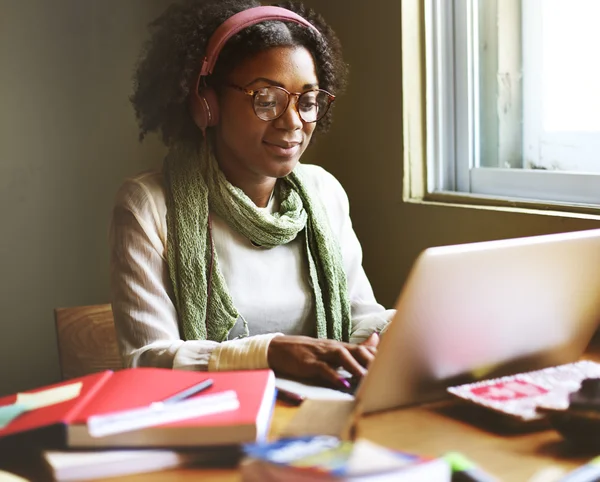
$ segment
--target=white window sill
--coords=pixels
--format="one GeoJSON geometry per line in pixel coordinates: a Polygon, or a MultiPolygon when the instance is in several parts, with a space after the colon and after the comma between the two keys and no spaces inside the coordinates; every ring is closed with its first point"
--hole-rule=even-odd
{"type": "Polygon", "coordinates": [[[600,206],[594,206],[583,204],[551,203],[504,197],[500,197],[478,194],[461,193],[440,191],[426,194],[423,198],[413,197],[405,198],[404,202],[408,204],[416,204],[430,206],[485,210],[496,212],[505,212],[557,217],[557,218],[582,219],[600,221],[600,206]]]}

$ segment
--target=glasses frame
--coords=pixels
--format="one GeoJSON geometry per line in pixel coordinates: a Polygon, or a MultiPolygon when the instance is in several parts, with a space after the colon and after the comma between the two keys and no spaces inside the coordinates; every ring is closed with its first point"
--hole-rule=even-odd
{"type": "Polygon", "coordinates": [[[312,89],[298,93],[290,92],[283,87],[271,85],[263,87],[254,90],[242,87],[235,84],[229,83],[224,85],[226,86],[235,89],[247,95],[252,97],[252,105],[255,115],[261,120],[267,122],[275,120],[284,115],[289,106],[292,96],[296,96],[296,100],[294,107],[299,117],[303,123],[315,123],[322,119],[327,113],[331,105],[335,99],[336,96],[327,91],[322,89],[312,89]],[[256,109],[255,100],[258,93],[262,90],[267,88],[273,88],[278,89],[286,93],[288,99],[285,107],[279,115],[271,119],[263,119],[257,114],[256,109]],[[319,118],[311,121],[306,121],[298,109],[298,101],[301,96],[310,92],[322,92],[326,94],[328,101],[323,113],[319,118]]]}

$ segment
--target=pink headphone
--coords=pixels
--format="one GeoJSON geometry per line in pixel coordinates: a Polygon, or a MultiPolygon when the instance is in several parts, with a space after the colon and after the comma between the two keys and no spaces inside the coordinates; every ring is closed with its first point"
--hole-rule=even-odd
{"type": "Polygon", "coordinates": [[[268,20],[277,20],[290,21],[311,28],[318,33],[321,34],[312,24],[292,11],[280,7],[270,6],[261,6],[245,10],[232,16],[217,28],[209,40],[205,55],[195,87],[190,96],[190,107],[192,116],[197,126],[205,133],[206,128],[217,125],[219,120],[219,111],[216,93],[213,88],[201,85],[201,78],[211,74],[220,52],[228,40],[237,33],[247,27],[268,20]]]}

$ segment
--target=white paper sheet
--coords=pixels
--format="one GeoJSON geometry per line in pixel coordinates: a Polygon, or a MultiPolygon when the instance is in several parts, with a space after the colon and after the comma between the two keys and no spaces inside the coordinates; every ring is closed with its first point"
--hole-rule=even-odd
{"type": "Polygon", "coordinates": [[[287,379],[276,377],[276,385],[277,389],[284,390],[296,394],[305,399],[324,400],[353,400],[355,396],[337,390],[303,383],[287,379]]]}

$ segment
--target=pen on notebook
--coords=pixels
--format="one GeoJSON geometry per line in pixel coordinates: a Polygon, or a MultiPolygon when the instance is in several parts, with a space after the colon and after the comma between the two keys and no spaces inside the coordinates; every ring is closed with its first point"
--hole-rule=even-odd
{"type": "Polygon", "coordinates": [[[450,465],[452,473],[452,482],[498,482],[498,479],[488,474],[461,453],[455,452],[451,452],[444,455],[443,458],[450,465]]]}
{"type": "Polygon", "coordinates": [[[237,410],[240,406],[235,390],[227,390],[222,392],[208,394],[198,397],[192,397],[173,403],[156,402],[148,406],[122,410],[94,415],[90,416],[87,421],[88,433],[93,437],[99,437],[174,422],[227,411],[237,410]]]}
{"type": "Polygon", "coordinates": [[[201,382],[171,396],[165,399],[158,403],[166,404],[178,402],[184,400],[205,390],[209,388],[213,385],[213,379],[206,379],[201,382]]]}
{"type": "Polygon", "coordinates": [[[585,464],[564,475],[563,477],[559,479],[559,482],[594,482],[600,480],[600,456],[597,456],[585,464]]]}

